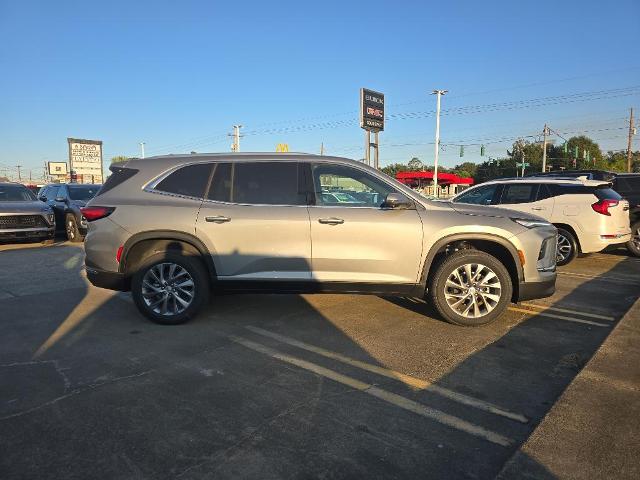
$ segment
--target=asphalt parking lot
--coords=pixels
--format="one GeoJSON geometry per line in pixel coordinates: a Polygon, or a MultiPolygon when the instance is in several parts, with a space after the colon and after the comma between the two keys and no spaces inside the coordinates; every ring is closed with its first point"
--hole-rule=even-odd
{"type": "Polygon", "coordinates": [[[349,295],[218,295],[194,322],[172,328],[147,322],[137,312],[128,295],[90,287],[83,274],[83,246],[63,242],[52,246],[22,245],[0,248],[0,478],[184,478],[494,478],[529,435],[640,294],[640,261],[618,253],[589,255],[561,268],[555,296],[514,306],[499,321],[482,328],[460,328],[439,320],[430,306],[419,300],[349,295]]]}

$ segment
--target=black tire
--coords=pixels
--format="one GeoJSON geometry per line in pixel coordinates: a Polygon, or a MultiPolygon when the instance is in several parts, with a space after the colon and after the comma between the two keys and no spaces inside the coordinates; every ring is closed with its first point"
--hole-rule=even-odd
{"type": "Polygon", "coordinates": [[[578,245],[575,236],[569,231],[558,226],[558,249],[563,248],[564,247],[569,249],[561,253],[559,249],[556,258],[558,267],[569,264],[575,258],[578,253],[578,245]]]}
{"type": "MultiPolygon", "coordinates": [[[[513,289],[512,280],[505,266],[495,257],[485,252],[469,249],[465,249],[454,253],[443,260],[436,268],[435,273],[430,280],[428,291],[431,301],[442,317],[450,323],[463,326],[479,326],[488,324],[497,319],[505,310],[511,301],[513,289]],[[487,312],[477,317],[471,317],[462,315],[447,302],[445,288],[451,289],[446,282],[454,275],[457,269],[467,264],[476,265],[476,273],[479,264],[483,265],[492,271],[499,281],[499,296],[495,293],[497,289],[487,290],[484,294],[490,293],[498,297],[498,301],[493,305],[485,304],[480,308],[487,312]]],[[[476,299],[480,296],[482,301],[482,292],[475,295],[476,299]]],[[[458,295],[462,296],[469,294],[462,291],[458,295]]]]}
{"type": "Polygon", "coordinates": [[[72,214],[67,214],[65,217],[65,231],[67,239],[71,242],[76,243],[82,242],[84,239],[79,230],[75,216],[72,214]]]}
{"type": "MultiPolygon", "coordinates": [[[[208,303],[210,292],[210,284],[207,271],[201,261],[196,257],[182,255],[174,252],[163,252],[151,256],[143,261],[132,277],[131,290],[134,302],[141,313],[155,323],[166,325],[173,325],[182,324],[195,317],[200,309],[208,303]],[[155,267],[162,268],[160,264],[175,264],[187,271],[193,282],[193,296],[189,305],[184,311],[173,314],[163,314],[154,310],[146,302],[143,293],[143,280],[149,271],[155,267]]],[[[176,299],[172,301],[177,305],[176,299]]]]}
{"type": "Polygon", "coordinates": [[[640,257],[640,221],[636,221],[631,227],[631,231],[632,237],[630,241],[626,245],[628,250],[632,255],[636,257],[640,257]]]}

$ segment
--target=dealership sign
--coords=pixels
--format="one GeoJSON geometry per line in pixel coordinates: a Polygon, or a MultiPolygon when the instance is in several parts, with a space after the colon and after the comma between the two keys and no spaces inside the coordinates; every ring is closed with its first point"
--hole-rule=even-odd
{"type": "Polygon", "coordinates": [[[69,166],[71,171],[81,178],[83,183],[103,183],[102,141],[68,138],[69,154],[69,166]]]}
{"type": "Polygon", "coordinates": [[[367,89],[361,87],[360,94],[360,103],[361,107],[360,112],[360,126],[366,130],[373,131],[375,132],[384,130],[384,122],[385,118],[384,107],[384,94],[367,89]]]}
{"type": "Polygon", "coordinates": [[[68,173],[67,168],[67,163],[65,162],[48,162],[48,169],[49,175],[65,175],[68,173]]]}

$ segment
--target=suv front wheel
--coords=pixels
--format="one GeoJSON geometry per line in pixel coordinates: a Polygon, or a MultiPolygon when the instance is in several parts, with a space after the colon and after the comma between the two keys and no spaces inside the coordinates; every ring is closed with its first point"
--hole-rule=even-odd
{"type": "Polygon", "coordinates": [[[198,259],[170,252],[156,254],[145,260],[132,276],[131,289],[133,299],[140,312],[155,323],[166,325],[182,324],[193,318],[203,305],[207,304],[209,298],[210,288],[206,270],[198,259]]]}
{"type": "Polygon", "coordinates": [[[429,287],[429,294],[434,305],[440,314],[451,323],[464,326],[480,326],[491,322],[504,312],[511,300],[513,288],[511,278],[506,268],[498,259],[487,253],[476,250],[465,249],[457,252],[445,258],[437,268],[429,287]]]}

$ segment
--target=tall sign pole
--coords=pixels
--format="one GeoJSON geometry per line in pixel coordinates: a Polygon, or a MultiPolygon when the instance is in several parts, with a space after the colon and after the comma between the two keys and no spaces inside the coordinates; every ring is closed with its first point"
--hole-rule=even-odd
{"type": "Polygon", "coordinates": [[[366,164],[371,165],[371,148],[374,147],[374,154],[373,165],[376,169],[379,168],[379,132],[384,130],[384,122],[385,118],[384,107],[384,94],[369,89],[361,88],[360,93],[360,125],[365,131],[365,152],[364,159],[366,164]],[[371,132],[374,132],[374,143],[371,142],[371,132]]]}
{"type": "Polygon", "coordinates": [[[434,90],[431,94],[435,94],[437,99],[436,114],[436,123],[435,140],[434,163],[434,174],[433,179],[434,191],[434,195],[438,196],[438,164],[439,156],[440,134],[440,116],[441,96],[447,93],[449,90],[434,90]]]}

